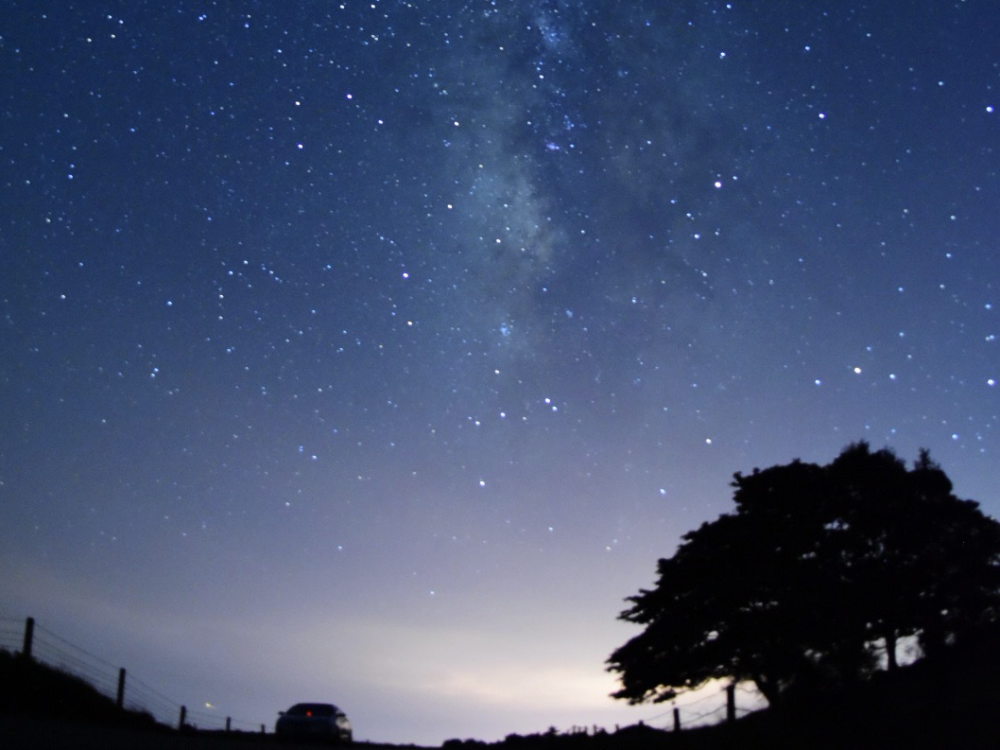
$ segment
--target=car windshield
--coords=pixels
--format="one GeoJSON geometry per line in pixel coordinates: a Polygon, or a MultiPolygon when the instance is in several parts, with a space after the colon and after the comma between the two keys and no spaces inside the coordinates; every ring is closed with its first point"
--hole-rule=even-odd
{"type": "Polygon", "coordinates": [[[336,711],[335,706],[328,704],[322,704],[304,703],[295,705],[286,712],[289,716],[306,716],[331,717],[335,715],[336,711]]]}

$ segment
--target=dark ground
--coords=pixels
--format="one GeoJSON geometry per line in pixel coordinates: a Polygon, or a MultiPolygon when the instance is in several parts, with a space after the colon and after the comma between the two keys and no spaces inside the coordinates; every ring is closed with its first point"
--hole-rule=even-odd
{"type": "MultiPolygon", "coordinates": [[[[982,716],[975,726],[956,724],[947,728],[918,726],[902,731],[882,723],[844,732],[841,727],[821,722],[782,727],[768,726],[768,722],[758,722],[756,727],[744,720],[731,727],[718,727],[675,734],[653,730],[630,729],[604,736],[533,736],[507,739],[504,743],[489,745],[482,743],[446,743],[446,747],[462,750],[493,748],[560,750],[737,750],[795,748],[826,750],[835,748],[856,749],[935,748],[994,749],[1000,745],[1000,718],[996,713],[982,716]]],[[[0,716],[0,745],[6,750],[287,750],[297,747],[315,747],[319,745],[297,745],[279,741],[272,735],[190,735],[63,720],[40,720],[36,717],[0,716]]],[[[355,743],[356,750],[401,750],[402,746],[355,743]]]]}
{"type": "MultiPolygon", "coordinates": [[[[0,715],[0,747],[4,750],[293,750],[297,748],[315,748],[323,746],[313,743],[297,744],[279,740],[272,734],[265,735],[239,732],[184,734],[170,730],[119,726],[75,720],[43,719],[39,717],[0,715]]],[[[358,742],[351,746],[357,750],[402,750],[402,746],[382,745],[358,742]]]]}
{"type": "MultiPolygon", "coordinates": [[[[1000,689],[997,685],[1000,651],[978,651],[974,658],[955,667],[944,668],[920,664],[892,673],[883,673],[845,696],[808,696],[781,711],[767,708],[733,723],[672,733],[641,726],[628,727],[614,733],[510,735],[502,743],[448,740],[441,750],[741,750],[799,748],[813,750],[959,747],[963,750],[1000,749],[1000,689]]],[[[273,734],[178,731],[155,723],[148,715],[123,711],[85,682],[41,664],[0,651],[0,750],[271,750],[318,746],[280,741],[273,734]]],[[[357,742],[356,750],[423,750],[412,745],[381,745],[357,742]]]]}

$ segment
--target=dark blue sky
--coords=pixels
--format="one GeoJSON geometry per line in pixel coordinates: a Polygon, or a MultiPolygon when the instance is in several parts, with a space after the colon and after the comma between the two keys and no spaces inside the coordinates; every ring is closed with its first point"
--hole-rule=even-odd
{"type": "Polygon", "coordinates": [[[360,739],[421,742],[650,719],[662,710],[616,705],[602,661],[634,631],[614,618],[686,530],[729,509],[731,473],[799,459],[827,462],[854,439],[891,447],[910,460],[925,446],[955,481],[957,492],[998,515],[998,296],[1000,59],[994,45],[1000,10],[988,0],[842,3],[495,1],[108,2],[4,0],[0,37],[0,615],[38,620],[175,698],[260,722],[298,700],[332,700],[349,712],[360,739]]]}

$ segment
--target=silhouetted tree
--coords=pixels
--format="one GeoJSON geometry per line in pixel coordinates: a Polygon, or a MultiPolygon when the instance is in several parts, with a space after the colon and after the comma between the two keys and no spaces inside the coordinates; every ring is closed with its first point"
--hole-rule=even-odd
{"type": "Polygon", "coordinates": [[[665,700],[714,678],[752,681],[773,706],[794,685],[843,690],[871,675],[884,653],[888,670],[897,667],[896,651],[900,638],[914,638],[928,654],[984,623],[1000,621],[1000,523],[982,513],[976,503],[955,498],[950,481],[924,450],[911,471],[888,449],[872,452],[865,442],[848,446],[832,463],[826,466],[796,462],[734,477],[736,511],[686,534],[673,557],[659,560],[657,585],[627,600],[633,604],[619,618],[645,627],[643,632],[615,651],[608,660],[609,670],[619,673],[622,687],[614,696],[634,703],[665,700]]]}

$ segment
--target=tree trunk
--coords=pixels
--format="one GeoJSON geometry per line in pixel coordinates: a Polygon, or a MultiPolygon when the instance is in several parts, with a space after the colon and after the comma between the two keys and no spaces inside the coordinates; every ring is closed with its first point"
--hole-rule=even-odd
{"type": "Polygon", "coordinates": [[[755,675],[752,679],[758,690],[766,699],[770,707],[775,707],[779,705],[781,699],[777,686],[770,682],[767,678],[762,675],[755,675]]]}
{"type": "Polygon", "coordinates": [[[888,671],[893,671],[897,669],[899,665],[898,664],[896,650],[897,650],[898,640],[895,632],[892,633],[885,636],[885,645],[887,657],[887,667],[888,671]]]}

